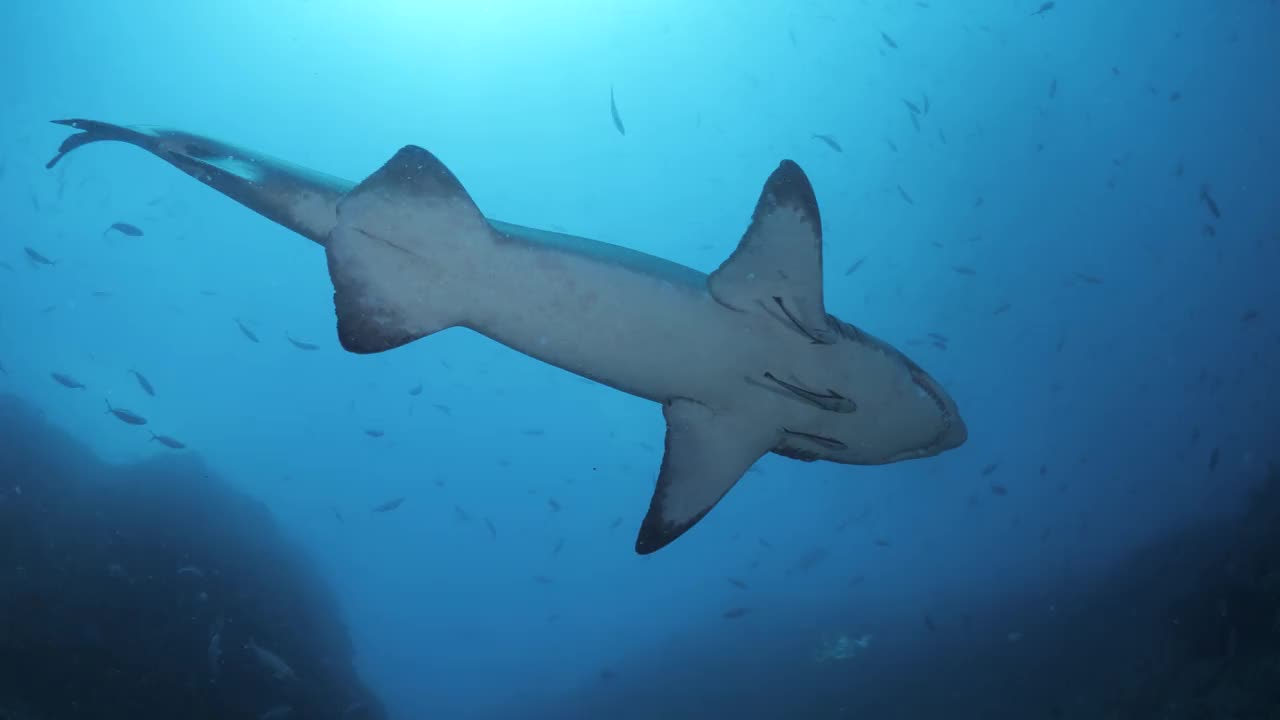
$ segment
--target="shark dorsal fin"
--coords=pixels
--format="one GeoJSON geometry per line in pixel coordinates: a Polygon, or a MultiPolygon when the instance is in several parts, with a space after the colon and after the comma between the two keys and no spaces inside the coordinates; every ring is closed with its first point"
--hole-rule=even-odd
{"type": "Polygon", "coordinates": [[[751,224],[734,252],[708,279],[709,290],[717,301],[732,309],[745,312],[763,310],[817,344],[832,342],[823,299],[822,241],[821,221],[815,195],[807,177],[796,163],[785,159],[767,180],[754,212],[751,224]]]}
{"type": "Polygon", "coordinates": [[[388,162],[345,195],[337,205],[337,222],[325,243],[328,264],[335,291],[334,297],[340,343],[348,352],[369,353],[385,351],[465,321],[464,312],[471,297],[468,288],[449,269],[450,261],[479,242],[492,241],[494,232],[457,178],[432,153],[413,145],[403,147],[388,162]]]}
{"type": "Polygon", "coordinates": [[[752,418],[731,414],[721,414],[696,401],[678,398],[664,405],[664,417],[667,423],[664,458],[649,510],[642,524],[636,543],[636,551],[641,554],[649,554],[664,547],[686,532],[709,512],[759,458],[779,443],[779,431],[767,423],[751,422],[752,418]]]}

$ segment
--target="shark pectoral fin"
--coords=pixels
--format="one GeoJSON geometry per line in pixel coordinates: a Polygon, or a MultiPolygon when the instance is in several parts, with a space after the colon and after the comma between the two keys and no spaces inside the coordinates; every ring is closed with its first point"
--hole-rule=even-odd
{"type": "Polygon", "coordinates": [[[344,196],[337,208],[337,224],[325,244],[329,270],[334,287],[339,339],[344,348],[355,353],[373,353],[388,350],[465,321],[465,311],[471,299],[468,285],[456,271],[460,263],[467,263],[483,245],[492,242],[496,235],[457,178],[430,152],[415,146],[405,146],[381,168],[344,196]]]}
{"type": "Polygon", "coordinates": [[[706,406],[691,400],[677,399],[663,406],[667,429],[664,458],[648,513],[642,523],[636,543],[636,552],[643,555],[661,549],[683,534],[705,516],[759,458],[778,443],[778,430],[735,415],[718,415],[706,406]]]}
{"type": "Polygon", "coordinates": [[[754,212],[751,224],[734,252],[708,279],[709,291],[719,303],[742,312],[761,308],[814,342],[833,343],[827,322],[823,294],[821,222],[815,194],[806,176],[797,164],[786,159],[768,178],[754,212]]]}

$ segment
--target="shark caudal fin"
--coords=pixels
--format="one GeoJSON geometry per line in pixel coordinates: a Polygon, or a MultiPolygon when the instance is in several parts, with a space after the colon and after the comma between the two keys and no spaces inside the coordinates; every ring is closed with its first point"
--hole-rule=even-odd
{"type": "Polygon", "coordinates": [[[337,206],[337,223],[326,244],[328,266],[334,287],[339,339],[344,348],[354,353],[374,353],[392,349],[465,321],[465,311],[472,294],[467,280],[456,271],[495,238],[495,232],[455,176],[435,156],[418,146],[405,146],[382,167],[345,195],[337,206]]]}
{"type": "Polygon", "coordinates": [[[80,131],[64,139],[56,154],[47,162],[46,169],[51,169],[67,154],[87,144],[106,141],[118,141],[146,147],[149,139],[147,135],[134,129],[109,123],[84,119],[53,120],[53,123],[73,128],[80,131]]]}

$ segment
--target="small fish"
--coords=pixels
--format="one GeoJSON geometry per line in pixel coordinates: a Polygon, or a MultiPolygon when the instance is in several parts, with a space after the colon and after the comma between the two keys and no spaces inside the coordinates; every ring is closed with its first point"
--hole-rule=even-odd
{"type": "Polygon", "coordinates": [[[1221,219],[1221,214],[1220,207],[1211,194],[1211,187],[1207,184],[1203,184],[1201,188],[1199,196],[1201,200],[1207,207],[1215,219],[1221,219]]]}
{"type": "Polygon", "coordinates": [[[937,628],[933,620],[927,613],[924,617],[924,623],[927,629],[931,632],[936,632],[937,628]]]}
{"type": "Polygon", "coordinates": [[[104,237],[108,232],[115,231],[130,237],[140,237],[144,235],[143,231],[136,226],[129,223],[121,222],[115,222],[103,232],[104,237]]]}
{"type": "Polygon", "coordinates": [[[1170,103],[1176,103],[1181,99],[1182,95],[1179,91],[1172,91],[1168,98],[1170,103]]]}
{"type": "Polygon", "coordinates": [[[943,130],[940,127],[937,132],[940,140],[944,145],[948,144],[947,138],[943,130]]]}
{"type": "Polygon", "coordinates": [[[974,209],[979,208],[983,206],[985,202],[983,196],[978,196],[975,200],[972,206],[974,209]]]}
{"type": "Polygon", "coordinates": [[[537,583],[544,585],[549,585],[554,583],[553,579],[547,576],[543,575],[536,575],[531,578],[537,583]]]}
{"type": "Polygon", "coordinates": [[[185,449],[185,444],[169,436],[161,435],[151,432],[151,441],[158,442],[167,447],[178,450],[185,449]]]}
{"type": "Polygon", "coordinates": [[[147,378],[137,371],[132,368],[129,372],[133,374],[143,391],[149,395],[154,397],[156,394],[154,388],[147,378]]]}
{"type": "Polygon", "coordinates": [[[1208,469],[1211,471],[1215,470],[1220,461],[1220,449],[1216,447],[1212,449],[1208,465],[1208,469]]]}
{"type": "Polygon", "coordinates": [[[1051,79],[1048,96],[1051,99],[1055,98],[1057,93],[1058,87],[1058,82],[1056,77],[1051,79]]]}
{"type": "Polygon", "coordinates": [[[24,250],[29,260],[36,264],[49,266],[53,266],[57,264],[57,261],[52,260],[30,247],[24,247],[24,250]]]}
{"type": "Polygon", "coordinates": [[[892,543],[886,539],[876,539],[874,542],[876,546],[884,548],[890,547],[892,543]]]}
{"type": "Polygon", "coordinates": [[[331,511],[338,522],[343,523],[344,519],[342,514],[338,508],[333,506],[330,506],[331,511]]]}
{"type": "MultiPolygon", "coordinates": [[[[1248,322],[1257,319],[1259,316],[1259,312],[1255,309],[1248,309],[1242,314],[1241,319],[1242,322],[1248,322]]],[[[0,365],[0,371],[3,371],[3,367],[0,365]]]]}
{"type": "Polygon", "coordinates": [[[891,139],[885,138],[886,143],[892,151],[896,153],[899,152],[899,148],[891,139]]]}
{"type": "Polygon", "coordinates": [[[736,578],[729,577],[725,579],[733,586],[743,590],[748,590],[748,585],[746,582],[736,578]]]}
{"type": "Polygon", "coordinates": [[[1046,13],[1055,8],[1056,4],[1054,1],[1051,0],[1043,2],[1036,11],[1030,13],[1030,16],[1044,15],[1046,13]]]}
{"type": "Polygon", "coordinates": [[[243,647],[250,651],[259,665],[270,671],[277,680],[296,679],[296,675],[291,667],[282,659],[272,651],[257,644],[254,639],[250,638],[249,642],[243,647]]]}
{"type": "Polygon", "coordinates": [[[551,553],[553,556],[557,556],[563,548],[565,544],[565,540],[563,538],[559,538],[551,553]]]}
{"type": "Polygon", "coordinates": [[[10,272],[15,272],[13,265],[6,261],[0,261],[0,268],[10,272]]]}
{"type": "Polygon", "coordinates": [[[408,389],[408,394],[411,396],[418,396],[422,394],[423,388],[422,384],[420,383],[408,389]]]}
{"type": "Polygon", "coordinates": [[[495,526],[493,522],[487,517],[483,519],[492,539],[497,539],[497,531],[495,526]]]}
{"type": "Polygon", "coordinates": [[[966,266],[953,266],[952,268],[954,272],[961,275],[968,276],[976,276],[976,271],[974,268],[966,266]]]}
{"type": "Polygon", "coordinates": [[[551,510],[555,512],[559,512],[562,508],[559,502],[553,498],[548,498],[547,503],[551,510]]]}
{"type": "Polygon", "coordinates": [[[945,344],[950,342],[947,336],[934,332],[930,332],[926,334],[934,340],[945,344]]]}
{"type": "Polygon", "coordinates": [[[833,136],[826,134],[821,134],[813,133],[812,138],[820,141],[836,152],[841,153],[843,152],[842,148],[838,141],[833,136]]]}
{"type": "Polygon", "coordinates": [[[405,497],[397,497],[373,507],[371,511],[377,513],[384,513],[396,510],[400,507],[405,500],[405,497]]]}
{"type": "Polygon", "coordinates": [[[147,420],[143,417],[129,410],[121,408],[116,408],[111,405],[108,399],[104,399],[107,405],[107,409],[106,413],[114,416],[126,424],[135,425],[143,425],[147,424],[147,420]]]}
{"type": "Polygon", "coordinates": [[[243,323],[239,318],[234,318],[235,322],[244,336],[251,341],[258,344],[260,341],[257,335],[247,327],[243,323]]]}
{"type": "Polygon", "coordinates": [[[1003,485],[999,484],[993,483],[990,487],[992,494],[999,496],[1007,496],[1008,492],[1007,487],[1003,485]]]}
{"type": "Polygon", "coordinates": [[[923,114],[928,114],[931,106],[929,97],[926,93],[922,93],[922,108],[923,114]]]}
{"type": "Polygon", "coordinates": [[[888,35],[882,31],[880,34],[883,41],[888,47],[894,49],[898,49],[899,47],[895,40],[888,35]]]}
{"type": "Polygon", "coordinates": [[[617,107],[613,86],[611,84],[610,89],[610,107],[613,123],[618,132],[625,137],[625,130],[624,125],[617,107]]]}
{"type": "Polygon", "coordinates": [[[1074,276],[1078,279],[1088,284],[1095,285],[1099,285],[1103,284],[1103,280],[1100,277],[1083,273],[1075,272],[1074,276]]]}
{"type": "Polygon", "coordinates": [[[545,435],[545,431],[541,429],[534,428],[522,430],[522,434],[528,437],[541,437],[545,435]]]}
{"type": "Polygon", "coordinates": [[[620,516],[614,519],[610,524],[608,529],[615,529],[621,525],[624,519],[620,516]]]}
{"type": "Polygon", "coordinates": [[[992,463],[983,467],[981,471],[981,475],[985,477],[992,475],[999,467],[998,463],[992,463]]]}
{"type": "Polygon", "coordinates": [[[1003,303],[993,310],[992,315],[999,315],[1004,313],[1011,309],[1011,304],[1007,302],[1003,303]]]}
{"type": "Polygon", "coordinates": [[[749,608],[735,607],[727,610],[722,613],[722,618],[727,619],[736,619],[741,618],[749,612],[749,608]]]}
{"type": "Polygon", "coordinates": [[[849,276],[858,270],[863,264],[867,258],[865,257],[860,258],[851,264],[846,270],[844,274],[845,276],[849,276]]]}
{"type": "Polygon", "coordinates": [[[104,291],[100,290],[98,291],[93,291],[91,294],[92,297],[101,298],[106,298],[114,296],[110,291],[104,291]]]}
{"type": "Polygon", "coordinates": [[[901,100],[909,111],[914,114],[921,114],[921,108],[911,101],[906,99],[901,100]]]}
{"type": "Polygon", "coordinates": [[[455,504],[454,506],[455,514],[460,521],[465,522],[470,522],[471,518],[468,512],[459,505],[455,504]]]}
{"type": "Polygon", "coordinates": [[[451,416],[451,410],[449,406],[442,404],[435,404],[432,406],[447,416],[451,416]]]}
{"type": "Polygon", "coordinates": [[[910,194],[900,185],[897,185],[898,192],[904,201],[911,205],[914,205],[914,201],[910,194]]]}
{"type": "Polygon", "coordinates": [[[54,380],[65,387],[72,389],[85,389],[86,386],[71,376],[61,373],[53,372],[49,374],[54,380]]]}
{"type": "Polygon", "coordinates": [[[384,436],[384,431],[377,429],[365,429],[364,432],[366,435],[372,438],[380,438],[384,436]]]}
{"type": "Polygon", "coordinates": [[[319,349],[319,345],[295,339],[290,335],[286,333],[286,338],[292,345],[301,350],[306,351],[315,351],[319,349]]]}
{"type": "Polygon", "coordinates": [[[922,130],[918,119],[918,116],[914,114],[910,114],[909,117],[913,126],[914,130],[918,133],[922,130]]]}

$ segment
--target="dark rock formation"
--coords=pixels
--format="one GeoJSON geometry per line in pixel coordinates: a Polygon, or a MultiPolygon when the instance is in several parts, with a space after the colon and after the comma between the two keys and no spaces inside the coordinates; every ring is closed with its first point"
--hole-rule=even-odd
{"type": "Polygon", "coordinates": [[[317,720],[379,720],[386,712],[354,673],[352,644],[333,598],[299,550],[282,536],[265,507],[213,477],[194,453],[168,454],[135,466],[105,466],[67,435],[50,427],[36,411],[11,396],[0,396],[0,718],[30,720],[142,718],[317,720]]]}

